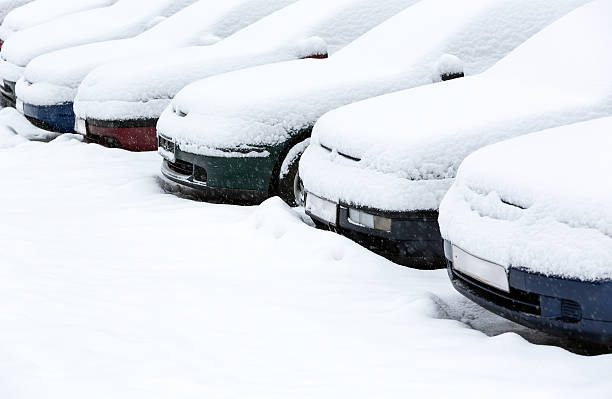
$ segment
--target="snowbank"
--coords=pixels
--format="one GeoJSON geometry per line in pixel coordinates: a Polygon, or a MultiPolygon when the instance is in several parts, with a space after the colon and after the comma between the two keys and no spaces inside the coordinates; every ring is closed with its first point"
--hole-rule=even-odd
{"type": "Polygon", "coordinates": [[[83,118],[119,120],[124,119],[158,118],[177,92],[189,83],[209,76],[252,66],[317,55],[332,54],[370,29],[414,3],[418,0],[301,0],[257,22],[213,46],[186,48],[167,53],[164,58],[154,56],[106,65],[95,70],[85,79],[80,87],[75,104],[76,115],[83,118]]]}
{"type": "Polygon", "coordinates": [[[612,172],[609,150],[612,146],[612,118],[603,118],[528,135],[484,148],[469,156],[460,167],[456,182],[440,206],[440,224],[443,236],[468,252],[508,267],[518,266],[546,274],[587,280],[612,279],[612,211],[608,205],[612,199],[612,191],[608,182],[612,172]]]}
{"type": "MultiPolygon", "coordinates": [[[[97,66],[116,60],[128,57],[140,57],[153,54],[157,57],[167,57],[167,53],[176,47],[212,44],[251,24],[261,18],[295,1],[296,0],[231,0],[220,2],[216,0],[200,0],[147,31],[133,38],[94,43],[65,49],[45,54],[35,58],[26,67],[23,79],[16,85],[17,97],[27,103],[37,105],[54,105],[73,101],[79,84],[86,75],[97,66]],[[66,63],[67,58],[72,62],[66,63]]],[[[160,84],[160,77],[149,76],[151,84],[160,84]]]]}
{"type": "Polygon", "coordinates": [[[612,114],[612,80],[609,72],[612,67],[612,58],[606,50],[612,46],[612,28],[608,22],[612,15],[612,2],[597,1],[579,8],[533,37],[484,74],[386,95],[337,109],[322,117],[315,127],[311,146],[302,157],[300,174],[307,189],[328,199],[389,210],[437,209],[462,160],[473,151],[485,145],[535,131],[612,114]],[[356,158],[359,162],[348,162],[345,156],[356,158]],[[326,170],[326,176],[321,176],[319,170],[326,170]],[[377,188],[363,191],[363,186],[377,188]]]}
{"type": "Polygon", "coordinates": [[[90,9],[112,5],[116,0],[36,0],[31,2],[26,0],[8,0],[4,3],[29,3],[10,12],[3,20],[2,25],[0,25],[0,40],[5,41],[14,33],[21,30],[50,21],[57,18],[73,13],[90,9]]]}
{"type": "Polygon", "coordinates": [[[516,334],[534,334],[472,305],[453,290],[444,271],[421,272],[394,265],[340,236],[310,228],[300,221],[300,215],[275,198],[258,207],[225,206],[187,201],[161,192],[155,179],[160,163],[156,153],[131,153],[85,144],[63,137],[48,144],[28,143],[0,152],[0,172],[3,213],[0,229],[1,276],[0,281],[0,371],[3,398],[81,399],[256,398],[276,399],[329,398],[403,398],[407,396],[445,398],[521,398],[606,397],[612,389],[609,377],[612,355],[582,357],[549,345],[533,345],[516,334]]]}
{"type": "Polygon", "coordinates": [[[163,19],[177,12],[183,8],[195,2],[196,0],[120,0],[111,6],[84,11],[64,16],[45,23],[22,30],[14,34],[4,44],[0,53],[0,77],[15,82],[20,78],[27,63],[37,56],[56,50],[83,44],[134,36],[146,30],[163,19]]]}
{"type": "Polygon", "coordinates": [[[291,62],[258,67],[217,76],[196,82],[183,89],[164,112],[158,124],[158,132],[173,138],[182,146],[200,147],[203,152],[208,147],[232,147],[243,143],[271,145],[282,142],[296,132],[313,126],[316,120],[327,111],[352,102],[393,91],[433,83],[432,71],[442,56],[450,54],[462,60],[466,74],[475,74],[483,71],[540,29],[585,1],[515,0],[473,0],[450,4],[444,0],[425,0],[411,7],[372,30],[324,62],[291,62]]]}
{"type": "Polygon", "coordinates": [[[34,126],[19,112],[14,107],[0,109],[0,134],[2,143],[0,143],[0,148],[7,145],[5,140],[8,138],[8,143],[13,144],[19,142],[31,140],[40,141],[48,141],[56,138],[59,134],[38,128],[34,126]]]}

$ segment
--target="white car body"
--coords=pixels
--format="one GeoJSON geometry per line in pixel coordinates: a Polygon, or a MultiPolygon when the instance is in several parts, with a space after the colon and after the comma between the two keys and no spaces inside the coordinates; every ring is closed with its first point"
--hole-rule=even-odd
{"type": "Polygon", "coordinates": [[[544,129],[612,114],[612,59],[608,50],[612,45],[612,3],[602,0],[590,3],[573,11],[530,39],[488,71],[481,75],[390,94],[337,109],[323,116],[314,128],[312,143],[301,158],[300,171],[306,190],[331,201],[393,212],[437,210],[444,195],[453,182],[458,166],[467,155],[485,145],[544,129]]]}
{"type": "Polygon", "coordinates": [[[312,56],[320,56],[334,53],[367,31],[416,2],[417,0],[301,0],[268,16],[213,46],[184,48],[168,53],[164,59],[154,56],[104,65],[90,73],[80,86],[74,109],[78,117],[102,120],[116,120],[158,118],[179,90],[190,83],[209,76],[252,66],[312,56]]]}
{"type": "MultiPolygon", "coordinates": [[[[18,98],[26,103],[37,105],[52,105],[73,102],[77,89],[83,78],[93,69],[102,64],[128,57],[144,57],[148,55],[154,55],[165,58],[174,48],[196,45],[209,45],[226,37],[277,10],[294,2],[296,0],[229,0],[221,2],[214,0],[200,0],[178,12],[149,30],[131,38],[93,43],[59,50],[36,57],[26,67],[23,78],[17,83],[16,92],[18,98]]],[[[159,79],[153,78],[150,84],[159,84],[159,79]]],[[[178,69],[173,73],[181,73],[178,69]]]]}
{"type": "Polygon", "coordinates": [[[137,35],[196,1],[197,0],[120,0],[110,6],[75,13],[58,18],[51,21],[22,30],[12,35],[4,44],[0,53],[0,77],[11,82],[17,82],[22,75],[26,65],[35,57],[53,51],[74,46],[102,41],[131,37],[137,35]]]}

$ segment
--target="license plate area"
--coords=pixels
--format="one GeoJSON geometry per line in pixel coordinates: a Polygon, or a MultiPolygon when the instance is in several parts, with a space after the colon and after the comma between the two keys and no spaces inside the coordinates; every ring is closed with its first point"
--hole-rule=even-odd
{"type": "Polygon", "coordinates": [[[308,193],[306,197],[306,211],[316,217],[331,224],[336,225],[337,221],[337,213],[338,205],[333,202],[316,196],[310,193],[308,193]]]}
{"type": "Polygon", "coordinates": [[[470,254],[455,246],[452,247],[453,259],[453,268],[458,271],[487,285],[505,292],[510,292],[509,280],[506,268],[500,265],[481,259],[470,254]]]}

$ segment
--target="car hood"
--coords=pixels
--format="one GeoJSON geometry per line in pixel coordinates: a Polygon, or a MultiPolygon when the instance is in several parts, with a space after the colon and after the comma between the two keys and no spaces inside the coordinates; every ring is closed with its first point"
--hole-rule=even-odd
{"type": "Polygon", "coordinates": [[[148,0],[144,2],[137,0],[120,0],[109,7],[98,8],[64,16],[46,23],[34,26],[16,33],[3,45],[1,53],[4,59],[18,66],[25,67],[34,57],[53,51],[74,46],[102,41],[131,37],[141,33],[161,19],[171,15],[197,0],[148,0]],[[73,32],[79,32],[78,36],[73,32]]]}
{"type": "Polygon", "coordinates": [[[167,53],[163,59],[159,57],[134,58],[125,61],[105,65],[93,71],[83,82],[79,90],[75,108],[80,116],[108,119],[124,118],[138,115],[132,114],[133,105],[126,105],[126,111],[112,115],[106,114],[106,107],[99,107],[100,102],[142,102],[141,112],[150,113],[149,101],[172,98],[189,83],[221,73],[254,66],[302,58],[332,54],[380,23],[416,2],[418,0],[345,0],[332,2],[325,0],[299,1],[268,16],[212,46],[206,48],[198,47],[180,49],[167,53]]]}
{"type": "MultiPolygon", "coordinates": [[[[440,59],[450,53],[463,60],[465,72],[469,74],[482,72],[529,37],[534,29],[539,29],[554,19],[549,2],[515,1],[501,0],[491,1],[471,0],[450,8],[447,1],[431,0],[418,3],[373,29],[325,61],[291,62],[263,66],[216,76],[196,82],[186,87],[177,94],[170,109],[165,111],[158,126],[161,132],[185,142],[226,146],[233,143],[258,144],[266,145],[279,142],[301,130],[311,128],[319,117],[334,108],[371,97],[399,90],[431,83],[440,77],[435,68],[440,59]],[[427,23],[433,15],[439,23],[435,27],[427,23]],[[177,118],[173,109],[186,116],[177,118]]],[[[565,1],[553,9],[561,15],[577,6],[581,2],[565,1]]]]}
{"type": "Polygon", "coordinates": [[[612,278],[612,211],[609,206],[612,196],[612,189],[608,183],[612,169],[609,159],[609,150],[612,146],[612,118],[603,118],[539,132],[486,147],[469,156],[460,167],[455,183],[442,202],[440,209],[440,225],[443,236],[458,246],[476,255],[505,266],[523,267],[541,273],[588,280],[612,278]]]}

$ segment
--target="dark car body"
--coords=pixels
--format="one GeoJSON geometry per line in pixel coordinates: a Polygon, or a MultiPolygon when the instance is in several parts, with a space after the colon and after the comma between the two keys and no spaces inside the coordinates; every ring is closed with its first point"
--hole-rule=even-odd
{"type": "Polygon", "coordinates": [[[498,289],[458,270],[454,264],[452,243],[446,241],[444,245],[449,276],[455,289],[474,302],[494,313],[523,325],[559,336],[606,345],[612,344],[612,281],[607,280],[593,281],[585,281],[536,273],[520,267],[510,267],[508,273],[509,292],[498,289]]]}
{"type": "Polygon", "coordinates": [[[440,268],[444,267],[444,260],[443,243],[438,224],[438,211],[391,212],[334,202],[319,198],[334,207],[331,213],[332,217],[322,217],[311,205],[314,194],[306,193],[306,214],[310,216],[318,227],[334,231],[351,239],[378,254],[396,263],[415,268],[427,269],[440,268]],[[353,219],[352,214],[361,212],[379,220],[380,226],[372,225],[368,226],[353,219]]]}

